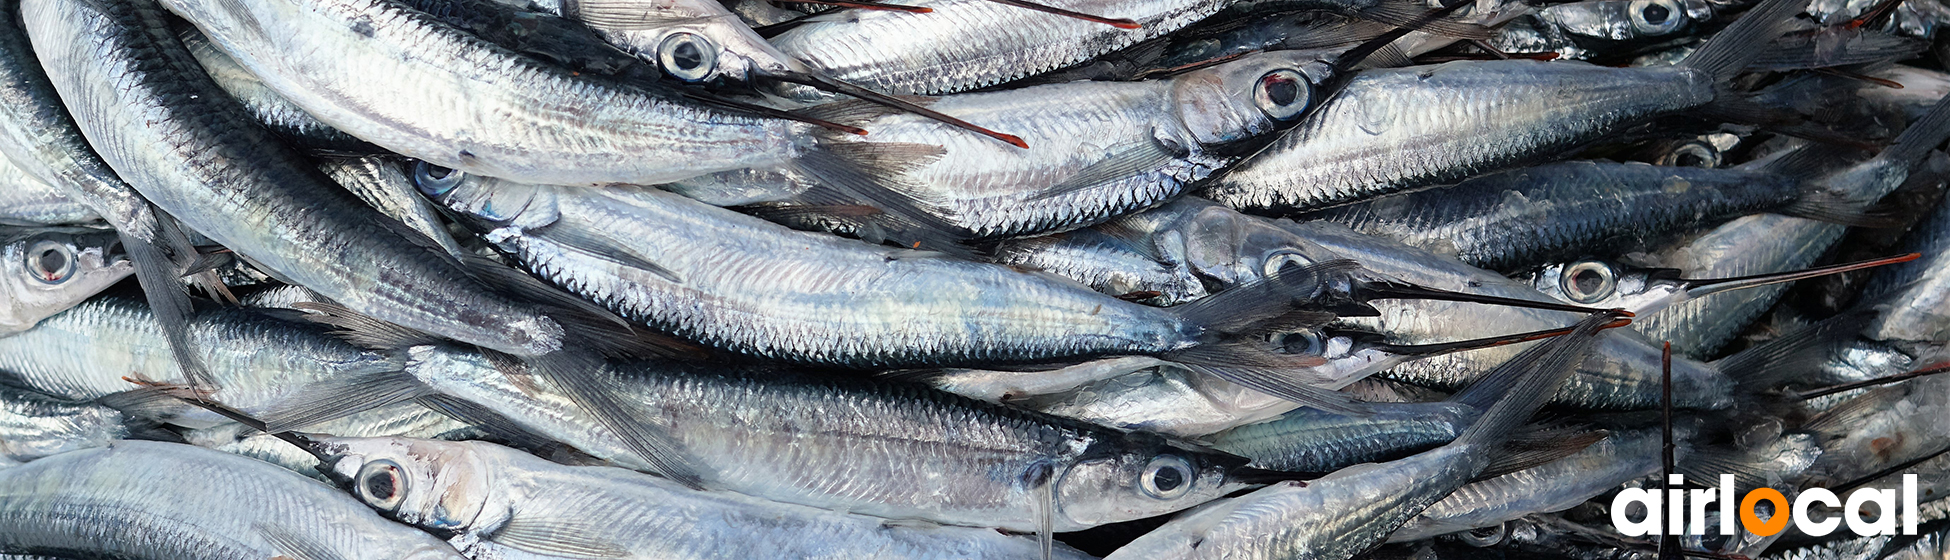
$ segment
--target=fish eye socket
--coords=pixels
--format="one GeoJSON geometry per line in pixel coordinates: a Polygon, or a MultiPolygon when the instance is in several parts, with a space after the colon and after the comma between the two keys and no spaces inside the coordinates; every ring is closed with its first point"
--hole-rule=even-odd
{"type": "Polygon", "coordinates": [[[1676,30],[1681,22],[1681,9],[1674,0],[1634,0],[1628,7],[1629,16],[1635,29],[1647,35],[1662,35],[1676,30]]]}
{"type": "Polygon", "coordinates": [[[1318,356],[1325,352],[1325,340],[1320,334],[1314,331],[1309,330],[1282,334],[1279,343],[1282,348],[1289,353],[1318,356]]]}
{"type": "Polygon", "coordinates": [[[1719,166],[1721,158],[1717,149],[1700,142],[1688,142],[1677,147],[1658,161],[1661,165],[1706,168],[1714,168],[1719,166]]]}
{"type": "Polygon", "coordinates": [[[1268,117],[1278,121],[1286,121],[1296,118],[1307,109],[1311,102],[1312,86],[1301,73],[1288,69],[1279,69],[1264,74],[1255,82],[1254,101],[1258,108],[1268,117]]]}
{"type": "Polygon", "coordinates": [[[61,284],[73,277],[76,267],[73,251],[69,246],[53,241],[44,240],[35,243],[29,247],[25,254],[25,266],[34,279],[45,284],[61,284]]]}
{"type": "Polygon", "coordinates": [[[431,196],[441,196],[453,190],[465,178],[465,173],[456,170],[435,165],[422,161],[415,165],[413,176],[414,184],[425,194],[431,196]]]}
{"type": "Polygon", "coordinates": [[[1170,500],[1184,496],[1189,492],[1193,481],[1193,472],[1191,464],[1184,458],[1171,455],[1162,455],[1151,460],[1140,475],[1139,488],[1142,493],[1149,497],[1160,500],[1170,500]]]}
{"type": "Polygon", "coordinates": [[[1266,259],[1263,264],[1262,274],[1269,276],[1279,274],[1296,273],[1300,270],[1313,264],[1312,260],[1296,252],[1282,250],[1266,259]]]}
{"type": "Polygon", "coordinates": [[[1494,546],[1501,543],[1505,538],[1507,534],[1506,524],[1498,524],[1491,527],[1479,528],[1464,532],[1459,535],[1461,541],[1468,545],[1481,548],[1494,546]]]}
{"type": "Polygon", "coordinates": [[[1593,303],[1611,296],[1616,291],[1616,277],[1612,267],[1597,261],[1579,261],[1565,268],[1561,275],[1560,286],[1568,298],[1579,303],[1593,303]]]}
{"type": "Polygon", "coordinates": [[[404,482],[400,467],[394,462],[387,460],[380,460],[369,463],[361,468],[354,481],[356,491],[361,499],[371,506],[383,510],[390,511],[396,509],[403,501],[404,482]]]}
{"type": "Polygon", "coordinates": [[[696,34],[679,32],[671,35],[663,40],[658,49],[659,62],[665,71],[678,79],[689,82],[703,81],[711,76],[715,69],[716,49],[709,40],[696,34]]]}

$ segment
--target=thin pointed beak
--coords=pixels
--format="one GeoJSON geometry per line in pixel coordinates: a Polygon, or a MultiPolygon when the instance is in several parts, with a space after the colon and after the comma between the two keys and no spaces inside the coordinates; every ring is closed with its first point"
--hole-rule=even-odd
{"type": "Polygon", "coordinates": [[[1253,484],[1270,484],[1290,481],[1304,483],[1309,480],[1320,478],[1329,473],[1313,473],[1280,471],[1248,467],[1240,467],[1228,471],[1226,475],[1226,483],[1253,484]]]}
{"type": "Polygon", "coordinates": [[[1627,311],[1586,307],[1552,302],[1529,300],[1449,291],[1394,282],[1379,282],[1357,288],[1357,299],[1364,302],[1380,299],[1412,299],[1453,301],[1581,313],[1597,313],[1613,311],[1622,311],[1627,318],[1635,315],[1627,311]]]}
{"type": "Polygon", "coordinates": [[[793,72],[760,74],[764,78],[813,87],[825,91],[849,96],[873,103],[923,116],[943,123],[1002,141],[1021,148],[1028,148],[1027,144],[1019,137],[989,129],[921,106],[908,101],[816,74],[793,72]]]}
{"type": "Polygon", "coordinates": [[[799,0],[803,3],[835,6],[840,7],[867,10],[896,11],[912,13],[931,13],[933,9],[926,7],[898,5],[869,0],[799,0]]]}
{"type": "Polygon", "coordinates": [[[1141,25],[1132,20],[1123,18],[1111,18],[1083,13],[1022,0],[990,0],[990,1],[1014,7],[1026,9],[1097,23],[1108,25],[1121,29],[1133,30],[1140,29],[1141,25]]]}
{"type": "MultiPolygon", "coordinates": [[[[1570,334],[1575,331],[1575,327],[1563,328],[1443,343],[1412,345],[1375,345],[1376,349],[1395,354],[1425,357],[1468,350],[1487,348],[1551,338],[1570,334]]],[[[1600,327],[1600,330],[1626,326],[1632,322],[1629,318],[1619,318],[1600,327]]]]}
{"type": "Polygon", "coordinates": [[[1718,279],[1681,279],[1677,281],[1686,295],[1686,299],[1693,299],[1722,292],[1788,282],[1815,277],[1913,261],[1921,257],[1920,253],[1910,253],[1904,255],[1787,272],[1718,279]]]}

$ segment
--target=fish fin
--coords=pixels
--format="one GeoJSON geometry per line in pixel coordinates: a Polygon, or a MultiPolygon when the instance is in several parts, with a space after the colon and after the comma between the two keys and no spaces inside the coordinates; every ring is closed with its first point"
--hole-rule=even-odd
{"type": "Polygon", "coordinates": [[[1900,400],[1911,393],[1912,389],[1906,385],[1895,385],[1877,388],[1849,398],[1811,418],[1800,427],[1804,430],[1824,438],[1831,438],[1844,436],[1855,429],[1862,416],[1891,408],[1900,400]]]}
{"type": "Polygon", "coordinates": [[[438,344],[444,341],[436,336],[367,316],[335,303],[311,302],[296,302],[291,308],[306,312],[305,318],[312,322],[335,327],[332,334],[356,346],[377,350],[392,350],[423,345],[438,344]]]}
{"type": "Polygon", "coordinates": [[[543,556],[575,558],[621,558],[629,555],[626,548],[603,537],[606,531],[604,527],[594,522],[562,519],[536,520],[521,516],[515,516],[488,537],[495,542],[543,556]]]}
{"type": "Polygon", "coordinates": [[[705,24],[713,23],[714,17],[672,17],[660,14],[642,2],[634,0],[562,0],[561,5],[561,17],[580,22],[594,28],[605,28],[623,30],[638,30],[677,26],[705,24]]]}
{"type": "Polygon", "coordinates": [[[1821,187],[1818,182],[1810,182],[1804,189],[1801,197],[1777,212],[1783,215],[1809,219],[1852,227],[1873,228],[1884,228],[1897,227],[1906,223],[1904,209],[1898,206],[1898,201],[1892,199],[1886,203],[1870,203],[1840,195],[1821,187]]]}
{"type": "Polygon", "coordinates": [[[1817,31],[1816,35],[1790,35],[1777,40],[1767,48],[1766,52],[1748,65],[1746,69],[1756,71],[1784,71],[1817,69],[1895,61],[1908,59],[1927,51],[1930,45],[1929,41],[1911,38],[1874,30],[1858,28],[1846,31],[1855,35],[1833,45],[1821,33],[1841,32],[1837,27],[1817,31]]]}
{"type": "Polygon", "coordinates": [[[1822,453],[1816,439],[1805,434],[1784,434],[1776,443],[1743,450],[1729,446],[1700,447],[1693,450],[1675,464],[1675,472],[1692,480],[1717,482],[1721,474],[1730,474],[1735,477],[1736,495],[1744,495],[1744,490],[1765,487],[1785,488],[1790,480],[1782,480],[1800,473],[1781,473],[1784,458],[1790,463],[1809,464],[1822,453]]]}
{"type": "Polygon", "coordinates": [[[1733,379],[1743,388],[1749,391],[1762,391],[1774,389],[1804,379],[1819,372],[1825,356],[1835,344],[1847,340],[1863,329],[1875,317],[1872,311],[1855,311],[1837,316],[1773,339],[1712,363],[1713,367],[1733,379]]]}
{"type": "MultiPolygon", "coordinates": [[[[795,114],[835,122],[866,123],[880,118],[906,113],[895,108],[856,99],[846,99],[794,110],[795,114]]],[[[938,98],[933,97],[901,95],[893,97],[924,107],[933,105],[938,98]]]]}
{"type": "Polygon", "coordinates": [[[1574,455],[1609,436],[1609,432],[1602,430],[1589,430],[1563,426],[1532,426],[1521,428],[1511,435],[1492,461],[1475,479],[1482,480],[1536,467],[1574,455]]]}
{"type": "Polygon", "coordinates": [[[1446,19],[1435,19],[1423,20],[1429,11],[1428,7],[1419,2],[1411,0],[1382,0],[1373,6],[1354,11],[1351,15],[1362,19],[1397,27],[1407,27],[1430,34],[1459,39],[1488,39],[1491,35],[1490,29],[1481,25],[1446,19]]]}
{"type": "Polygon", "coordinates": [[[866,202],[915,226],[911,227],[889,227],[889,233],[900,246],[942,252],[963,257],[977,257],[973,249],[963,242],[973,233],[941,216],[903,188],[897,178],[910,170],[937,160],[945,152],[941,146],[906,143],[882,143],[858,141],[827,141],[803,154],[796,164],[798,170],[850,198],[866,202]]]}
{"type": "Polygon", "coordinates": [[[658,333],[633,327],[631,323],[599,305],[562,290],[524,271],[484,257],[470,256],[462,259],[463,265],[475,278],[505,293],[535,304],[542,308],[543,313],[565,330],[568,338],[607,356],[698,358],[706,355],[699,346],[658,333]]]}
{"type": "Polygon", "coordinates": [[[1186,156],[1183,150],[1168,149],[1155,140],[1147,138],[1113,147],[1111,154],[1088,165],[1062,181],[1031,196],[1030,201],[1045,200],[1104,185],[1108,183],[1130,179],[1138,175],[1159,169],[1172,161],[1186,156]]]}
{"type": "Polygon", "coordinates": [[[1209,365],[1192,362],[1178,362],[1179,366],[1200,374],[1213,376],[1251,389],[1322,411],[1348,416],[1363,417],[1373,415],[1373,408],[1350,395],[1335,390],[1316,387],[1276,367],[1251,367],[1231,365],[1209,365]]]}
{"type": "Polygon", "coordinates": [[[387,371],[339,378],[308,385],[298,395],[266,410],[256,416],[265,423],[265,431],[273,433],[298,430],[313,425],[413,399],[429,392],[429,388],[410,375],[400,371],[387,371]]]}
{"type": "Polygon", "coordinates": [[[1795,16],[1807,5],[1804,0],[1763,0],[1727,27],[1707,40],[1704,44],[1679,64],[1712,75],[1716,81],[1724,83],[1740,73],[1754,60],[1767,51],[1766,46],[1787,31],[1795,16]]]}
{"type": "Polygon", "coordinates": [[[564,350],[541,356],[520,358],[531,372],[549,382],[605,427],[609,429],[658,474],[693,489],[702,489],[703,478],[689,456],[675,440],[657,426],[639,419],[618,397],[613,380],[614,375],[600,358],[584,353],[564,350]]]}
{"type": "Polygon", "coordinates": [[[1259,323],[1288,317],[1294,305],[1311,301],[1332,276],[1359,269],[1359,265],[1348,259],[1325,261],[1296,269],[1289,269],[1238,285],[1214,295],[1167,309],[1187,322],[1204,327],[1209,335],[1231,336],[1243,334],[1258,334],[1265,331],[1257,327],[1259,323]]]}
{"type": "Polygon", "coordinates": [[[1484,374],[1450,397],[1447,401],[1467,405],[1479,411],[1486,411],[1510,392],[1512,388],[1527,377],[1527,370],[1520,368],[1496,368],[1484,374]]]}
{"type": "MultiPolygon", "coordinates": [[[[178,280],[181,263],[172,260],[165,248],[122,232],[120,238],[131,263],[146,300],[179,368],[190,383],[200,391],[211,392],[219,387],[190,338],[190,319],[194,313],[192,298],[178,280]]],[[[189,254],[177,256],[185,260],[195,259],[194,249],[187,249],[189,254]]],[[[187,248],[189,243],[185,239],[178,249],[187,248]]],[[[158,220],[171,219],[159,214],[158,220]]]]}
{"type": "Polygon", "coordinates": [[[1399,68],[1414,65],[1413,59],[1395,43],[1389,43],[1376,50],[1356,66],[1362,69],[1399,68]]]}
{"type": "Polygon", "coordinates": [[[562,446],[548,437],[539,435],[502,415],[482,406],[453,396],[436,393],[418,395],[413,399],[415,403],[453,419],[480,428],[491,436],[519,448],[535,450],[553,449],[562,446]]]}
{"type": "Polygon", "coordinates": [[[126,416],[153,419],[165,419],[183,411],[183,404],[168,390],[162,387],[145,386],[110,394],[95,399],[96,404],[122,412],[126,416]]]}
{"type": "Polygon", "coordinates": [[[1506,393],[1450,445],[1498,449],[1508,436],[1554,397],[1564,380],[1568,379],[1595,346],[1600,330],[1630,323],[1613,312],[1592,314],[1578,323],[1572,333],[1536,344],[1495,368],[1488,376],[1499,376],[1505,368],[1523,370],[1524,374],[1506,393]]]}
{"type": "Polygon", "coordinates": [[[549,239],[580,250],[582,254],[624,267],[646,271],[656,275],[672,283],[682,285],[684,280],[673,271],[629,252],[627,248],[605,241],[592,239],[574,227],[554,227],[560,221],[527,230],[531,233],[547,235],[549,239]],[[611,247],[611,250],[597,250],[590,248],[611,247]]]}
{"type": "Polygon", "coordinates": [[[329,546],[314,542],[296,531],[261,522],[253,522],[252,526],[253,530],[271,544],[281,556],[297,560],[346,560],[329,546]]]}
{"type": "Polygon", "coordinates": [[[1910,123],[1888,148],[1876,157],[1908,162],[1918,161],[1950,137],[1950,97],[1940,100],[1920,118],[1910,123]]]}

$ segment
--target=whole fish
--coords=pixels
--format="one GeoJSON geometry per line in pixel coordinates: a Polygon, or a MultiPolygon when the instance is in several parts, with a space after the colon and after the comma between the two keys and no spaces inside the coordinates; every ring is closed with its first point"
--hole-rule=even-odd
{"type": "Polygon", "coordinates": [[[97,3],[63,0],[29,0],[22,5],[25,21],[44,63],[89,140],[114,168],[160,207],[279,278],[308,287],[345,306],[403,326],[527,357],[561,349],[563,328],[530,304],[510,299],[471,276],[461,264],[420,235],[369,208],[245,115],[244,110],[203,73],[171,32],[160,8],[143,1],[97,3]]]}
{"type": "Polygon", "coordinates": [[[1405,459],[1351,467],[1303,484],[1281,483],[1189,512],[1114,552],[1108,559],[1141,558],[1308,558],[1347,559],[1379,543],[1408,520],[1484,471],[1509,432],[1541,408],[1593,346],[1596,330],[1612,322],[1613,315],[1597,314],[1580,323],[1576,333],[1532,348],[1499,368],[1519,368],[1528,372],[1472,426],[1450,444],[1405,459]]]}
{"type": "Polygon", "coordinates": [[[101,217],[91,208],[74,200],[63,191],[27,173],[4,157],[0,157],[0,224],[23,226],[34,225],[77,225],[101,223],[101,217]]]}
{"type": "Polygon", "coordinates": [[[75,306],[133,274],[135,268],[120,251],[120,239],[115,233],[97,230],[61,228],[47,229],[25,229],[0,227],[0,337],[27,331],[43,320],[75,306]]]}
{"type": "MultiPolygon", "coordinates": [[[[704,487],[787,502],[898,519],[916,519],[1027,532],[1075,530],[1181,510],[1247,486],[1237,457],[1172,444],[1154,435],[1125,432],[960,398],[919,387],[774,372],[746,372],[658,363],[615,363],[599,374],[610,377],[635,418],[668,435],[696,466],[704,487]]],[[[550,385],[534,382],[518,386],[482,354],[450,348],[414,347],[408,372],[432,391],[482,407],[529,430],[639,471],[644,463],[631,457],[615,434],[579,412],[550,385]]]]}
{"type": "Polygon", "coordinates": [[[1801,6],[1785,0],[1766,1],[1677,67],[1611,68],[1571,62],[1545,63],[1528,60],[1459,61],[1441,65],[1371,71],[1355,77],[1309,119],[1208,185],[1204,195],[1235,208],[1275,211],[1313,210],[1412,188],[1452,182],[1480,173],[1562,152],[1624,126],[1705,106],[1719,99],[1725,82],[1738,74],[1801,6]],[[1403,151],[1415,153],[1417,157],[1374,157],[1403,151]]]}
{"type": "MultiPolygon", "coordinates": [[[[583,557],[630,559],[694,558],[832,558],[946,560],[1030,559],[1039,554],[1035,541],[986,529],[901,523],[861,515],[774,502],[729,492],[691,490],[658,478],[611,467],[570,467],[485,442],[450,442],[396,438],[317,437],[312,440],[337,477],[350,482],[359,498],[387,515],[430,531],[456,535],[463,552],[474,558],[509,559],[583,557]]],[[[1088,556],[1061,545],[1044,557],[1082,559],[1088,556]]]]}
{"type": "Polygon", "coordinates": [[[425,560],[459,560],[464,558],[449,545],[417,529],[392,523],[343,492],[266,463],[188,445],[124,440],[107,447],[75,451],[0,470],[0,551],[11,553],[54,550],[120,558],[162,560],[268,558],[317,558],[425,560]],[[104,526],[117,529],[104,535],[104,526]]]}

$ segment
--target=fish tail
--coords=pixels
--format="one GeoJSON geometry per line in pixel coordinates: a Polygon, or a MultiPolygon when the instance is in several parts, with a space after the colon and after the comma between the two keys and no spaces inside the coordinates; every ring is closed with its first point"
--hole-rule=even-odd
{"type": "Polygon", "coordinates": [[[1875,316],[1870,310],[1845,313],[1752,347],[1710,365],[1733,380],[1742,391],[1751,394],[1763,393],[1808,380],[1820,372],[1825,356],[1837,344],[1848,340],[1863,329],[1875,316]]]}
{"type": "Polygon", "coordinates": [[[1802,0],[1765,0],[1751,9],[1739,19],[1709,40],[1680,64],[1713,76],[1717,82],[1726,82],[1738,74],[1761,55],[1767,52],[1766,45],[1786,32],[1794,17],[1807,3],[1802,0]]]}
{"type": "Polygon", "coordinates": [[[1950,138],[1950,98],[1941,99],[1920,118],[1910,123],[1888,148],[1877,157],[1902,162],[1916,162],[1950,138]]]}
{"type": "Polygon", "coordinates": [[[1512,374],[1505,370],[1520,372],[1521,378],[1510,385],[1501,398],[1451,444],[1491,449],[1500,447],[1511,434],[1554,397],[1562,384],[1586,358],[1597,341],[1597,335],[1601,330],[1630,323],[1613,312],[1591,314],[1579,323],[1570,334],[1539,343],[1527,349],[1488,374],[1484,379],[1500,379],[1512,374]]]}
{"type": "Polygon", "coordinates": [[[213,391],[219,387],[190,338],[190,319],[194,312],[190,294],[179,281],[182,270],[193,263],[198,254],[179,230],[168,226],[172,220],[158,212],[151,212],[149,216],[154,227],[146,228],[147,239],[130,234],[137,224],[119,234],[124,250],[128,255],[145,298],[179,368],[193,388],[199,391],[213,391]]]}

